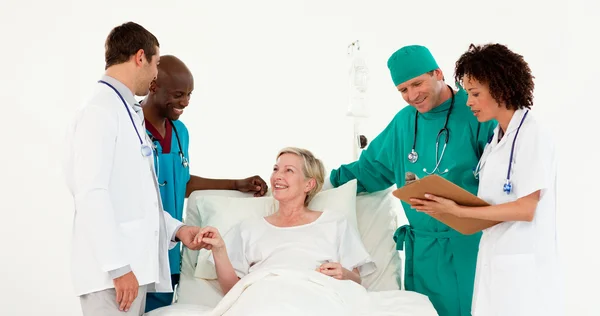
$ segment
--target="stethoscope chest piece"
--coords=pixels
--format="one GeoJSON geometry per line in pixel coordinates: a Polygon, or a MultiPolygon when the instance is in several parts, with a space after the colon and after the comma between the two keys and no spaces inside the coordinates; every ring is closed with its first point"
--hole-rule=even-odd
{"type": "MultiPolygon", "coordinates": [[[[511,179],[511,170],[514,159],[513,154],[514,156],[515,145],[518,134],[523,123],[529,112],[528,109],[523,116],[517,129],[514,137],[512,143],[509,160],[507,173],[505,182],[503,185],[503,192],[507,194],[511,194],[513,187],[511,179]]],[[[494,135],[492,135],[489,139],[487,143],[486,148],[479,162],[473,172],[475,179],[479,179],[479,175],[483,168],[484,163],[483,165],[482,161],[486,159],[485,152],[488,148],[487,146],[492,142],[494,135]]]]}
{"type": "MultiPolygon", "coordinates": [[[[449,131],[447,126],[450,114],[453,108],[455,100],[455,96],[454,92],[450,86],[448,87],[452,95],[451,103],[447,113],[443,128],[439,132],[436,139],[436,164],[432,172],[427,172],[426,168],[423,169],[424,172],[430,175],[436,172],[440,166],[448,141],[449,137],[449,131]],[[445,133],[444,143],[443,148],[441,154],[438,159],[439,143],[439,138],[445,133]]],[[[419,112],[415,110],[414,127],[414,134],[413,145],[411,151],[408,155],[408,160],[410,163],[414,163],[418,160],[419,156],[415,149],[416,148],[418,127],[418,120],[419,112]]],[[[444,171],[438,173],[443,174],[448,172],[448,168],[444,171]]]]}
{"type": "Polygon", "coordinates": [[[506,194],[510,194],[512,191],[512,184],[511,180],[507,179],[504,185],[503,186],[503,190],[506,194]]]}
{"type": "Polygon", "coordinates": [[[141,148],[141,152],[143,157],[150,157],[153,153],[153,149],[149,146],[147,145],[143,145],[141,148]]]}
{"type": "Polygon", "coordinates": [[[408,158],[409,162],[414,163],[418,160],[418,154],[414,149],[409,153],[408,158]]]}
{"type": "Polygon", "coordinates": [[[181,156],[182,164],[184,168],[188,168],[189,164],[187,158],[184,157],[182,153],[180,156],[181,156]]]}

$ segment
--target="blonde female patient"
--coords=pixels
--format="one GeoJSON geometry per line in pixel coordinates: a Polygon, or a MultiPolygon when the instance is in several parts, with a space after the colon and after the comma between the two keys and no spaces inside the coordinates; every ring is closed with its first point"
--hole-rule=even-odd
{"type": "Polygon", "coordinates": [[[258,315],[267,315],[270,311],[279,315],[289,315],[299,312],[299,306],[303,315],[349,315],[349,309],[354,302],[340,301],[340,293],[346,291],[357,293],[364,289],[361,285],[361,278],[375,271],[375,265],[365,248],[358,232],[339,212],[323,210],[312,210],[307,207],[312,199],[322,189],[325,173],[323,163],[308,150],[297,148],[285,148],[279,152],[270,179],[273,197],[279,202],[278,210],[268,217],[243,221],[228,232],[222,238],[218,230],[212,227],[204,227],[197,236],[195,241],[204,243],[207,249],[212,251],[211,260],[215,264],[218,281],[224,293],[228,293],[244,276],[256,271],[291,271],[292,275],[283,273],[264,278],[246,288],[227,314],[235,314],[236,305],[245,310],[239,314],[249,315],[248,306],[258,315]],[[293,271],[298,271],[299,275],[308,275],[312,282],[293,276],[293,271]],[[347,282],[353,282],[355,286],[349,286],[347,282]]]}

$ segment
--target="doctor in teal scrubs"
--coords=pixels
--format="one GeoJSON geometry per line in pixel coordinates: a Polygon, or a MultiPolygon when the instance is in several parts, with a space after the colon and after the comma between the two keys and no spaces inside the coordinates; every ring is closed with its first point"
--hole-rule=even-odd
{"type": "MultiPolygon", "coordinates": [[[[193,191],[210,189],[237,190],[244,192],[254,192],[254,196],[263,196],[267,191],[267,184],[263,179],[257,176],[237,180],[211,179],[190,175],[189,166],[189,133],[184,123],[178,119],[189,104],[190,97],[194,87],[192,74],[183,62],[176,57],[168,55],[161,57],[156,80],[151,83],[149,95],[141,103],[144,114],[146,129],[155,146],[155,166],[164,210],[168,212],[175,218],[181,221],[183,216],[184,199],[193,191]]],[[[146,312],[171,304],[173,297],[173,293],[148,293],[146,299],[146,312]]],[[[181,255],[180,247],[178,246],[169,251],[169,257],[173,286],[179,282],[181,255]]]]}

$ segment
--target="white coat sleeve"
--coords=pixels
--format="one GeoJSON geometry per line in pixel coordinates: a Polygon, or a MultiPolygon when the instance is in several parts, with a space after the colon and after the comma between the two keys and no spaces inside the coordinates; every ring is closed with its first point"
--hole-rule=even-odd
{"type": "Polygon", "coordinates": [[[175,240],[177,231],[178,231],[181,226],[183,226],[183,223],[178,220],[174,218],[167,212],[163,210],[163,216],[165,221],[166,227],[166,236],[169,236],[170,240],[169,246],[169,250],[174,248],[177,244],[175,240]]]}
{"type": "Polygon", "coordinates": [[[540,190],[543,195],[545,189],[548,189],[552,184],[554,171],[555,153],[553,144],[548,134],[544,134],[536,123],[521,131],[517,138],[518,152],[515,152],[512,175],[513,179],[513,187],[518,199],[540,190]]]}
{"type": "Polygon", "coordinates": [[[76,221],[81,224],[80,229],[86,232],[89,245],[102,270],[108,272],[126,267],[130,264],[126,259],[126,251],[119,239],[119,233],[115,216],[115,211],[111,202],[108,188],[111,180],[112,166],[118,132],[118,115],[98,106],[91,105],[83,110],[73,131],[71,147],[70,185],[74,200],[76,215],[76,221]]]}

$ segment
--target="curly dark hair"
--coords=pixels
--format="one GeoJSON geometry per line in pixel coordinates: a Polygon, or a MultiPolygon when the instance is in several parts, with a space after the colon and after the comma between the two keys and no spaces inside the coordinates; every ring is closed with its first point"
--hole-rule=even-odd
{"type": "Polygon", "coordinates": [[[466,76],[489,86],[491,96],[500,104],[505,104],[508,109],[532,108],[533,104],[534,77],[531,73],[530,67],[521,55],[514,53],[505,46],[500,44],[489,44],[476,46],[471,44],[468,50],[457,60],[455,68],[455,78],[456,82],[462,82],[462,79],[466,76]]]}

